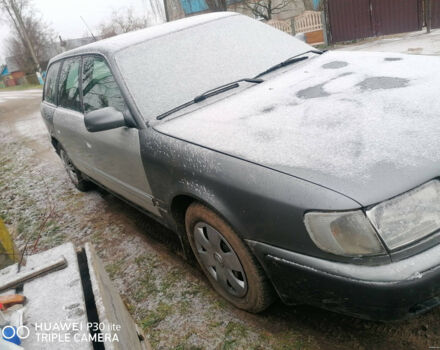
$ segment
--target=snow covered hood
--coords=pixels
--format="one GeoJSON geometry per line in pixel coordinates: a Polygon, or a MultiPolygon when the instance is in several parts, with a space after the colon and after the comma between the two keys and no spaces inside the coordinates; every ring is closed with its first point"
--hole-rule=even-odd
{"type": "Polygon", "coordinates": [[[166,120],[155,127],[158,131],[308,180],[342,193],[364,205],[369,205],[397,195],[440,175],[440,57],[416,56],[398,54],[332,51],[298,64],[283,74],[230,97],[171,120],[166,120]]]}

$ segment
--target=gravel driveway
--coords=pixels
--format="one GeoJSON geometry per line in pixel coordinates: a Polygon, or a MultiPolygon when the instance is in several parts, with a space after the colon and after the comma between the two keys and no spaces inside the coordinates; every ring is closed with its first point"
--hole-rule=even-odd
{"type": "Polygon", "coordinates": [[[418,349],[440,346],[440,308],[412,320],[398,323],[386,324],[363,321],[306,306],[287,307],[278,302],[261,315],[253,315],[234,309],[216,295],[198,269],[182,259],[178,241],[172,233],[106,192],[97,190],[81,194],[70,184],[59,159],[51,148],[46,131],[39,115],[40,91],[0,92],[0,215],[13,233],[20,249],[28,242],[28,253],[50,248],[68,240],[79,246],[86,242],[92,242],[106,265],[107,270],[135,319],[148,335],[154,349],[418,349]]]}

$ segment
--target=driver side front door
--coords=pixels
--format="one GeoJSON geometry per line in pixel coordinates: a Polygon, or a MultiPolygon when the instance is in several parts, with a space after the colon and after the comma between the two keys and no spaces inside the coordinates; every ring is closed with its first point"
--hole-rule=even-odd
{"type": "MultiPolygon", "coordinates": [[[[88,132],[85,136],[86,146],[92,157],[93,177],[100,183],[111,190],[156,215],[160,216],[158,209],[154,206],[151,188],[147,179],[140,154],[139,132],[137,128],[122,127],[115,129],[97,132],[88,132]]],[[[103,57],[95,55],[83,56],[82,67],[82,89],[84,113],[107,107],[112,107],[122,112],[126,110],[127,106],[115,79],[108,65],[103,57]]]]}

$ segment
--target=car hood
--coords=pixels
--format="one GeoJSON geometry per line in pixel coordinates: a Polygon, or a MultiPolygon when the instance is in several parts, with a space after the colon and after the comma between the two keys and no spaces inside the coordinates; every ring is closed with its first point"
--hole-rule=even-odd
{"type": "Polygon", "coordinates": [[[252,86],[222,100],[203,106],[197,110],[156,125],[155,129],[163,133],[289,174],[337,191],[365,206],[390,198],[415,187],[439,175],[440,171],[440,99],[438,93],[440,82],[440,59],[436,57],[395,54],[332,51],[294,66],[261,84],[252,86]]]}

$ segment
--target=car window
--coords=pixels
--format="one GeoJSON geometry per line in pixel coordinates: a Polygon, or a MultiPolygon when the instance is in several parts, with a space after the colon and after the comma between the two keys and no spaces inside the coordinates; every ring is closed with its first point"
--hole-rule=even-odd
{"type": "Polygon", "coordinates": [[[81,111],[81,108],[79,92],[79,70],[81,59],[79,58],[74,58],[70,59],[66,59],[63,64],[60,75],[59,84],[59,105],[66,108],[78,111],[81,111]]]}
{"type": "Polygon", "coordinates": [[[46,77],[44,92],[44,100],[50,103],[56,104],[56,82],[58,74],[60,63],[61,62],[56,62],[50,66],[49,70],[46,77]]]}
{"type": "MultiPolygon", "coordinates": [[[[301,53],[310,51],[313,47],[277,29],[244,16],[234,15],[227,17],[180,29],[169,35],[158,36],[152,40],[145,34],[145,41],[134,45],[128,45],[123,49],[115,53],[115,60],[125,84],[144,118],[149,120],[180,105],[192,100],[204,92],[239,79],[253,77],[272,66],[301,53]]],[[[130,38],[134,34],[126,34],[130,38]]]]}
{"type": "Polygon", "coordinates": [[[83,101],[85,113],[95,110],[107,107],[113,107],[119,111],[124,111],[126,107],[122,94],[108,66],[102,57],[94,56],[84,57],[83,64],[83,101]]]}

